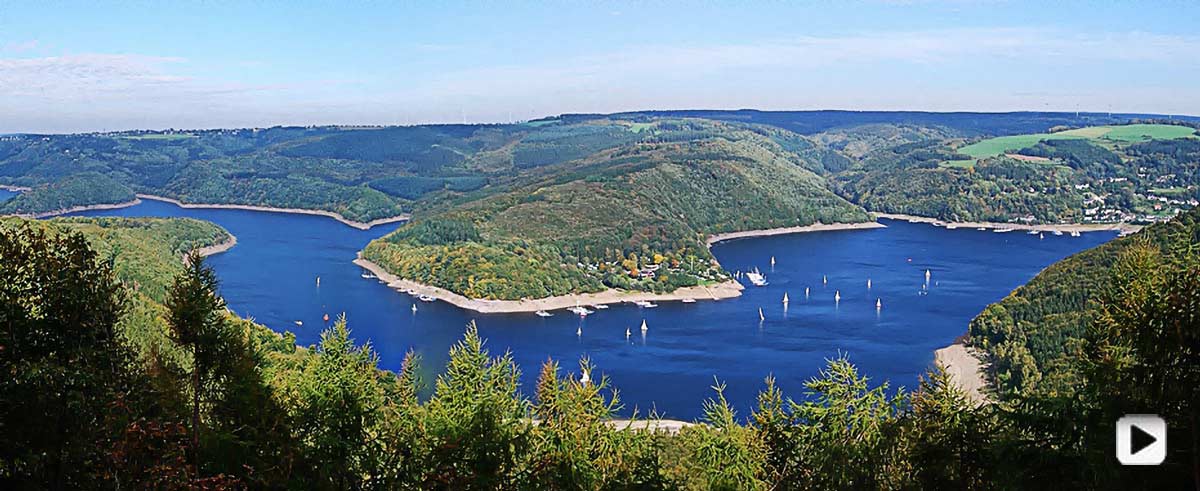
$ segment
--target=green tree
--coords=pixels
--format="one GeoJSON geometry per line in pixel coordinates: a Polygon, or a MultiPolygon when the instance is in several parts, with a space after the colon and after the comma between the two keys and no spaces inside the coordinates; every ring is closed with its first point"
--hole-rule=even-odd
{"type": "Polygon", "coordinates": [[[186,256],[186,268],[183,274],[177,277],[169,290],[166,305],[168,312],[167,321],[173,341],[187,350],[192,356],[191,377],[192,393],[191,446],[194,461],[199,468],[199,445],[201,430],[201,405],[206,385],[212,378],[214,367],[220,362],[223,347],[230,333],[225,321],[225,302],[217,293],[218,283],[215,272],[205,264],[203,257],[195,250],[186,256]]]}
{"type": "Polygon", "coordinates": [[[18,488],[69,489],[99,487],[106,455],[123,423],[108,417],[112,408],[119,405],[137,384],[130,351],[124,346],[117,325],[124,309],[125,292],[115,277],[109,261],[100,260],[81,234],[48,232],[39,226],[28,225],[0,227],[0,482],[7,481],[18,488]]]}

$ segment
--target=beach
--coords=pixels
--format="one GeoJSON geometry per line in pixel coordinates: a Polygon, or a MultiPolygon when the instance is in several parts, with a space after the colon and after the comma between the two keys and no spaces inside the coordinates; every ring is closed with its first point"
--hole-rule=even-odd
{"type": "Polygon", "coordinates": [[[369,222],[360,222],[347,219],[339,214],[329,211],[292,208],[285,208],[251,205],[225,204],[189,204],[170,198],[146,194],[138,194],[138,198],[167,202],[186,209],[231,209],[283,213],[303,214],[329,217],[355,228],[366,230],[378,225],[410,220],[411,216],[408,214],[373,220],[369,222]]]}
{"type": "Polygon", "coordinates": [[[718,242],[743,238],[760,237],[789,234],[825,231],[848,230],[858,230],[880,228],[885,228],[887,225],[872,221],[870,222],[848,223],[835,223],[829,224],[817,223],[812,225],[732,232],[709,235],[706,243],[710,246],[718,242]]]}
{"type": "Polygon", "coordinates": [[[237,237],[230,232],[227,239],[220,243],[200,248],[196,251],[203,257],[205,257],[225,252],[232,248],[237,244],[237,237]]]}
{"type": "Polygon", "coordinates": [[[943,366],[956,385],[965,392],[970,400],[977,404],[987,403],[988,399],[983,390],[987,385],[983,371],[983,364],[976,352],[961,342],[957,342],[951,345],[935,351],[935,361],[943,366]]]}
{"type": "Polygon", "coordinates": [[[992,229],[1035,230],[1047,232],[1059,231],[1064,233],[1077,232],[1116,231],[1126,234],[1139,231],[1143,226],[1134,224],[1124,223],[1070,224],[1029,224],[986,222],[948,222],[938,219],[904,214],[882,213],[873,213],[875,217],[899,220],[904,220],[917,223],[926,223],[941,226],[952,225],[959,228],[981,228],[992,229]]]}

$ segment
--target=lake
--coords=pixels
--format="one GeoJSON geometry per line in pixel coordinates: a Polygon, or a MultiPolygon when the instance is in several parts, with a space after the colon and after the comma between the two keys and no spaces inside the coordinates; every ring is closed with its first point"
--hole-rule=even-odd
{"type": "Polygon", "coordinates": [[[397,369],[407,350],[420,352],[427,370],[439,371],[467,323],[474,319],[494,356],[509,349],[523,371],[523,390],[531,395],[540,365],[550,357],[572,372],[578,372],[577,359],[587,355],[620,391],[625,413],[655,410],[666,418],[699,418],[703,400],[711,396],[714,379],[728,384],[726,394],[742,417],[747,416],[765,376],[774,374],[786,397],[803,398],[803,382],[818,374],[829,358],[845,355],[874,381],[912,388],[933,360],[933,350],[946,346],[966,331],[969,321],[988,304],[999,299],[1056,260],[1115,238],[1115,232],[1094,232],[1078,237],[1046,235],[1044,239],[1021,232],[999,233],[881,220],[888,228],[810,233],[729,241],[714,245],[713,254],[730,270],[762,269],[770,285],[748,288],[740,298],[691,304],[665,303],[651,310],[622,304],[582,319],[563,310],[546,319],[529,314],[479,314],[439,302],[418,304],[418,313],[410,311],[415,299],[360,276],[361,270],[350,262],[367,242],[400,226],[392,224],[361,231],[325,217],[237,210],[185,209],[164,202],[146,201],[131,208],[85,212],[76,215],[190,217],[216,222],[238,237],[238,246],[211,259],[230,309],[279,331],[293,331],[301,345],[316,343],[325,324],[321,316],[345,313],[357,342],[371,342],[383,368],[397,369]],[[786,291],[792,301],[786,311],[780,301],[786,291]],[[650,328],[644,337],[637,328],[644,319],[650,328]],[[930,270],[930,283],[924,288],[926,270],[930,270]]]}

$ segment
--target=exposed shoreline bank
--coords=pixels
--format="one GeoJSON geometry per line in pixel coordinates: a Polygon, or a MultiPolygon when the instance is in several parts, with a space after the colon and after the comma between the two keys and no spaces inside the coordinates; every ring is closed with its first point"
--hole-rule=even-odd
{"type": "Polygon", "coordinates": [[[347,225],[362,230],[368,230],[374,226],[410,220],[411,215],[407,214],[373,220],[369,222],[361,222],[350,220],[337,213],[328,211],[296,208],[284,208],[265,206],[229,204],[196,204],[184,203],[175,199],[154,195],[138,193],[139,198],[165,202],[187,209],[231,209],[255,211],[312,215],[328,217],[347,225]]]}
{"type": "Polygon", "coordinates": [[[220,243],[196,249],[200,256],[206,257],[225,252],[237,245],[237,237],[233,234],[226,231],[229,237],[224,241],[220,243]]]}
{"type": "Polygon", "coordinates": [[[873,221],[868,222],[846,223],[834,223],[830,224],[816,223],[811,225],[730,232],[710,235],[706,242],[708,246],[724,241],[746,238],[770,236],[812,232],[846,230],[859,230],[881,228],[886,228],[886,225],[873,221]]]}
{"type": "Polygon", "coordinates": [[[3,190],[15,192],[23,192],[30,191],[32,188],[27,187],[10,185],[0,184],[0,190],[3,190]]]}
{"type": "Polygon", "coordinates": [[[884,213],[872,212],[874,217],[899,220],[905,220],[911,222],[932,224],[936,226],[945,226],[950,225],[961,228],[1013,229],[1026,231],[1031,230],[1050,232],[1057,231],[1065,233],[1076,232],[1117,231],[1123,233],[1132,233],[1141,230],[1143,226],[1129,223],[1079,224],[1026,224],[991,222],[949,222],[934,218],[903,214],[884,213]]]}
{"type": "Polygon", "coordinates": [[[514,300],[498,300],[472,299],[441,288],[402,279],[388,272],[382,267],[360,256],[353,263],[370,271],[391,288],[402,291],[411,289],[419,295],[426,295],[446,302],[461,308],[481,313],[530,313],[542,310],[548,311],[565,309],[576,306],[603,305],[640,301],[678,301],[688,298],[699,300],[716,300],[740,296],[744,287],[734,280],[710,286],[701,286],[681,288],[670,293],[658,294],[648,292],[626,291],[611,289],[595,293],[573,294],[536,299],[514,300]]]}
{"type": "Polygon", "coordinates": [[[136,198],[133,200],[124,202],[107,204],[101,204],[78,206],[46,212],[36,213],[21,213],[8,215],[20,218],[31,219],[44,219],[72,213],[87,211],[119,209],[137,205],[141,203],[140,199],[136,198]]]}
{"type": "Polygon", "coordinates": [[[988,397],[983,391],[987,384],[983,371],[984,365],[978,354],[973,349],[968,347],[961,340],[935,351],[935,362],[942,365],[953,381],[967,396],[971,401],[978,405],[988,403],[988,397]]]}

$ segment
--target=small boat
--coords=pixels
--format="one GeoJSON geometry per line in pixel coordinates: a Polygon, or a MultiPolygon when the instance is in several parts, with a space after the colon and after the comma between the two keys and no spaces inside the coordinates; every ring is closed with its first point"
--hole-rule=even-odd
{"type": "Polygon", "coordinates": [[[577,336],[581,336],[582,332],[581,326],[579,327],[577,327],[577,333],[576,331],[577,336]]]}
{"type": "Polygon", "coordinates": [[[1064,233],[1060,230],[1054,230],[1052,233],[1056,236],[1062,236],[1063,234],[1064,233]]]}
{"type": "Polygon", "coordinates": [[[640,329],[642,333],[646,333],[648,331],[648,327],[646,322],[644,319],[643,321],[640,328],[640,329]]]}
{"type": "Polygon", "coordinates": [[[867,288],[867,289],[871,289],[872,285],[871,279],[869,277],[866,284],[867,288]]]}
{"type": "Polygon", "coordinates": [[[1029,235],[1038,235],[1039,233],[1039,231],[1035,230],[1030,230],[1026,233],[1029,235]]]}
{"type": "Polygon", "coordinates": [[[406,293],[412,296],[416,296],[417,294],[417,292],[413,289],[409,288],[411,289],[406,289],[405,292],[406,293]]]}
{"type": "Polygon", "coordinates": [[[931,277],[931,273],[930,270],[927,269],[925,272],[925,282],[927,283],[929,282],[931,277]]]}
{"type": "Polygon", "coordinates": [[[320,287],[320,278],[318,275],[316,278],[316,286],[319,287],[320,287]]]}
{"type": "Polygon", "coordinates": [[[590,379],[589,372],[586,370],[582,370],[582,375],[580,381],[581,385],[589,385],[590,383],[590,379]]]}
{"type": "Polygon", "coordinates": [[[693,298],[685,298],[681,300],[682,303],[686,303],[690,304],[692,303],[696,303],[696,300],[693,298]]]}
{"type": "Polygon", "coordinates": [[[595,312],[585,308],[578,305],[567,309],[569,311],[578,315],[582,317],[585,317],[595,312]]]}
{"type": "Polygon", "coordinates": [[[426,302],[431,302],[435,300],[433,297],[427,295],[421,294],[423,295],[419,295],[418,299],[421,301],[426,302]]]}
{"type": "Polygon", "coordinates": [[[772,256],[770,262],[770,263],[772,267],[775,266],[776,262],[776,260],[774,256],[772,256]]]}
{"type": "Polygon", "coordinates": [[[810,297],[809,296],[810,291],[809,287],[806,287],[805,290],[805,297],[806,299],[810,297]]]}
{"type": "Polygon", "coordinates": [[[294,323],[295,325],[299,326],[303,326],[303,322],[299,320],[295,320],[294,323]]]}
{"type": "Polygon", "coordinates": [[[1080,237],[1081,235],[1079,231],[1072,231],[1070,235],[1073,237],[1080,237]]]}
{"type": "Polygon", "coordinates": [[[786,306],[789,302],[789,298],[787,293],[785,292],[782,299],[782,304],[786,306]]]}
{"type": "Polygon", "coordinates": [[[988,230],[987,227],[979,227],[975,230],[980,231],[984,231],[988,230]]]}
{"type": "Polygon", "coordinates": [[[764,276],[756,267],[755,270],[751,272],[746,273],[747,279],[755,286],[762,287],[768,284],[764,276]]]}
{"type": "Polygon", "coordinates": [[[759,308],[758,311],[759,316],[761,321],[765,320],[765,317],[761,308],[759,308]]]}
{"type": "Polygon", "coordinates": [[[418,311],[418,308],[416,304],[412,304],[411,309],[412,312],[415,313],[418,311]]]}
{"type": "Polygon", "coordinates": [[[1038,234],[1039,238],[1040,239],[1044,239],[1044,234],[1040,233],[1038,234]]]}
{"type": "Polygon", "coordinates": [[[640,307],[649,307],[653,305],[651,302],[644,300],[636,300],[638,301],[634,301],[634,304],[640,307]]]}
{"type": "Polygon", "coordinates": [[[323,317],[324,322],[329,322],[330,317],[329,316],[326,312],[323,317]]]}
{"type": "Polygon", "coordinates": [[[609,307],[608,305],[604,304],[598,304],[597,305],[593,305],[589,306],[593,309],[600,310],[608,309],[609,307]]]}
{"type": "Polygon", "coordinates": [[[958,226],[954,224],[947,224],[946,228],[949,230],[953,230],[958,228],[958,226]]]}
{"type": "Polygon", "coordinates": [[[1009,228],[998,228],[993,231],[995,233],[1004,233],[1011,232],[1015,229],[1009,228]]]}
{"type": "Polygon", "coordinates": [[[836,291],[835,292],[835,303],[839,303],[841,298],[840,294],[840,290],[836,291]]]}
{"type": "Polygon", "coordinates": [[[540,317],[551,317],[554,315],[544,310],[539,310],[534,313],[540,317]]]}
{"type": "Polygon", "coordinates": [[[377,276],[369,272],[364,272],[360,274],[360,277],[364,279],[375,279],[378,277],[377,276]]]}
{"type": "Polygon", "coordinates": [[[631,335],[631,330],[627,327],[625,335],[626,335],[626,338],[629,338],[631,335]]]}
{"type": "Polygon", "coordinates": [[[651,302],[647,302],[641,307],[648,308],[656,308],[659,306],[656,304],[651,302]]]}
{"type": "Polygon", "coordinates": [[[878,310],[881,309],[882,306],[881,299],[877,299],[876,305],[876,309],[878,310]]]}

